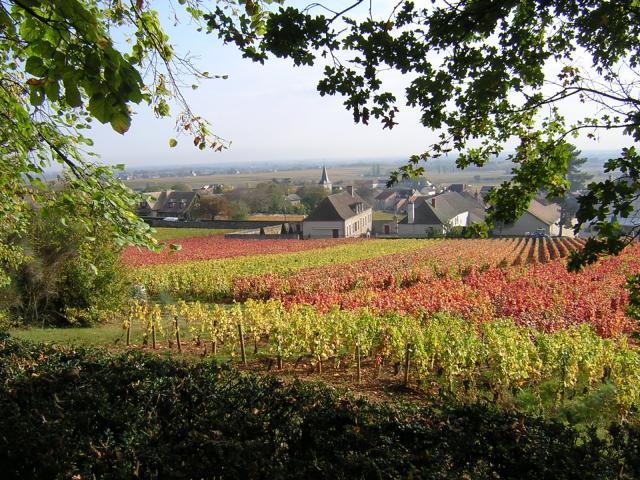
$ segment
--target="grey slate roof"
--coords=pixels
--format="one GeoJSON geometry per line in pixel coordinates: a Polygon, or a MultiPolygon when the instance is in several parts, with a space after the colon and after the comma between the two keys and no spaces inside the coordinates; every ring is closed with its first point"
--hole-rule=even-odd
{"type": "Polygon", "coordinates": [[[531,202],[527,211],[532,215],[549,226],[559,221],[560,217],[560,206],[556,204],[552,203],[548,205],[544,205],[535,199],[531,201],[531,202]]]}
{"type": "Polygon", "coordinates": [[[163,191],[156,202],[153,207],[154,211],[160,212],[164,215],[171,214],[181,214],[190,206],[197,194],[193,192],[163,191]]]}
{"type": "Polygon", "coordinates": [[[377,200],[385,200],[391,197],[396,195],[396,192],[392,190],[385,190],[383,191],[374,198],[377,200]]]}
{"type": "Polygon", "coordinates": [[[323,166],[321,177],[320,181],[318,183],[321,185],[326,185],[331,184],[331,181],[329,179],[328,174],[326,168],[326,166],[323,166]]]}
{"type": "MultiPolygon", "coordinates": [[[[466,211],[470,212],[471,220],[476,222],[480,219],[484,219],[484,211],[479,203],[475,201],[471,195],[466,195],[455,192],[446,192],[436,196],[426,197],[419,197],[415,202],[415,209],[414,224],[437,225],[444,225],[456,216],[466,211]],[[435,200],[435,208],[432,204],[432,200],[435,200]]],[[[407,224],[408,221],[406,216],[400,223],[407,224]]]]}
{"type": "Polygon", "coordinates": [[[372,207],[356,194],[352,195],[345,191],[336,194],[330,195],[323,199],[313,211],[305,218],[304,222],[315,221],[342,221],[352,217],[361,212],[356,212],[357,204],[362,204],[362,211],[366,210],[372,207]]]}

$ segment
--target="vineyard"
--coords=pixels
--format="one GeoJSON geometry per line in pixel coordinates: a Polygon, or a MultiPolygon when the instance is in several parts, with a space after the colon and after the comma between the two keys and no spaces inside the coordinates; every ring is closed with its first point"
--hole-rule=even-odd
{"type": "Polygon", "coordinates": [[[325,248],[342,244],[356,242],[356,239],[340,239],[318,240],[291,240],[287,241],[273,240],[248,241],[240,239],[226,239],[218,234],[219,236],[182,238],[177,241],[181,248],[176,251],[166,248],[158,253],[152,253],[147,250],[134,247],[127,248],[123,255],[123,259],[128,265],[136,266],[183,263],[184,262],[239,257],[270,253],[288,253],[314,249],[325,248]]]}
{"type": "Polygon", "coordinates": [[[626,275],[640,270],[640,246],[634,245],[618,257],[608,258],[578,273],[568,273],[564,261],[571,251],[582,247],[582,241],[572,239],[503,239],[495,240],[376,240],[313,244],[292,253],[263,254],[252,246],[239,256],[217,260],[136,267],[133,273],[153,297],[164,298],[164,306],[154,302],[132,304],[123,321],[128,344],[133,344],[131,332],[142,332],[141,343],[152,349],[165,348],[227,358],[245,363],[262,357],[270,369],[296,368],[302,363],[318,372],[348,372],[354,384],[390,376],[398,384],[413,385],[426,392],[471,402],[480,398],[510,403],[523,397],[535,399],[539,408],[554,408],[566,400],[600,395],[603,388],[612,388],[612,402],[621,415],[634,414],[640,407],[640,353],[629,338],[638,328],[626,314],[626,275]]]}

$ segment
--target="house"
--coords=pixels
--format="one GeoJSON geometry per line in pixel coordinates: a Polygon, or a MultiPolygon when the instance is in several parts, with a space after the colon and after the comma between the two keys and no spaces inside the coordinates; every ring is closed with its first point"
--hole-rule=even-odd
{"type": "Polygon", "coordinates": [[[300,205],[301,201],[301,197],[294,193],[292,193],[285,196],[285,199],[290,205],[295,206],[300,205]]]}
{"type": "Polygon", "coordinates": [[[152,216],[161,218],[168,217],[183,219],[189,219],[190,217],[189,211],[197,197],[197,193],[192,191],[190,192],[181,192],[169,190],[163,190],[152,208],[152,216]]]}
{"type": "Polygon", "coordinates": [[[471,189],[471,185],[458,183],[453,183],[455,184],[450,184],[447,190],[451,192],[462,193],[471,189]]]}
{"type": "MultiPolygon", "coordinates": [[[[558,236],[560,232],[560,206],[556,204],[552,203],[545,205],[535,199],[530,202],[529,207],[522,216],[513,223],[508,225],[497,225],[492,234],[499,236],[527,236],[535,234],[544,234],[550,236],[558,236]]],[[[574,230],[565,228],[563,231],[563,236],[572,236],[574,230]]]]}
{"type": "Polygon", "coordinates": [[[396,216],[391,219],[381,220],[374,220],[372,226],[372,232],[377,236],[391,235],[396,236],[398,233],[398,222],[396,216]]]}
{"type": "Polygon", "coordinates": [[[372,207],[358,196],[353,187],[347,187],[345,191],[328,196],[322,200],[303,222],[303,237],[308,238],[323,238],[356,237],[368,235],[372,232],[372,207]]]}
{"type": "Polygon", "coordinates": [[[136,214],[141,217],[149,216],[153,216],[153,201],[148,198],[143,198],[138,204],[136,210],[136,214]]]}
{"type": "Polygon", "coordinates": [[[398,196],[396,192],[392,190],[384,190],[374,198],[374,205],[375,209],[381,211],[390,210],[394,210],[394,206],[396,202],[398,196]]]}
{"type": "Polygon", "coordinates": [[[422,237],[446,234],[451,227],[464,227],[484,220],[484,211],[481,205],[470,195],[461,194],[456,192],[446,192],[439,195],[427,197],[420,196],[407,204],[407,216],[398,223],[398,236],[415,237],[422,237]]]}

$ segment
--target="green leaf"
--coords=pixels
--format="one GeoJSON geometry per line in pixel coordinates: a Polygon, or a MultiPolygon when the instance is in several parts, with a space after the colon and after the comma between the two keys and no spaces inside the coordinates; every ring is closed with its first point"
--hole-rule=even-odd
{"type": "Polygon", "coordinates": [[[35,76],[41,77],[47,74],[47,69],[44,64],[42,58],[34,56],[30,56],[25,63],[25,71],[35,76]]]}
{"type": "Polygon", "coordinates": [[[59,99],[59,83],[54,80],[50,80],[45,83],[45,92],[47,97],[49,101],[54,102],[59,99]]]}
{"type": "Polygon", "coordinates": [[[113,129],[120,134],[124,134],[130,127],[131,120],[129,115],[121,112],[118,112],[113,115],[110,122],[113,129]]]}
{"type": "Polygon", "coordinates": [[[81,107],[82,103],[80,92],[77,86],[73,81],[69,80],[63,80],[63,84],[65,89],[65,100],[69,106],[74,107],[81,107]]]}
{"type": "Polygon", "coordinates": [[[89,102],[88,107],[90,114],[102,123],[106,123],[111,120],[111,108],[104,96],[101,93],[96,95],[92,96],[89,102]]]}
{"type": "Polygon", "coordinates": [[[43,86],[39,85],[29,85],[30,92],[29,95],[31,105],[35,106],[35,107],[39,106],[43,104],[45,98],[43,86]]]}

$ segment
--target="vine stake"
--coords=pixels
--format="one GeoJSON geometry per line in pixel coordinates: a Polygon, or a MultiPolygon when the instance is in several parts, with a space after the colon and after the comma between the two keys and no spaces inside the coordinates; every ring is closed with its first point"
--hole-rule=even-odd
{"type": "Polygon", "coordinates": [[[407,343],[406,348],[405,354],[404,375],[404,386],[408,386],[409,384],[409,371],[410,367],[411,351],[411,343],[407,343]]]}
{"type": "Polygon", "coordinates": [[[174,317],[174,323],[178,352],[182,353],[180,334],[178,321],[178,317],[176,314],[174,317]]]}
{"type": "Polygon", "coordinates": [[[243,329],[241,324],[238,324],[238,328],[240,344],[241,354],[242,361],[245,366],[247,365],[246,355],[245,350],[245,346],[243,333],[243,329]]]}

